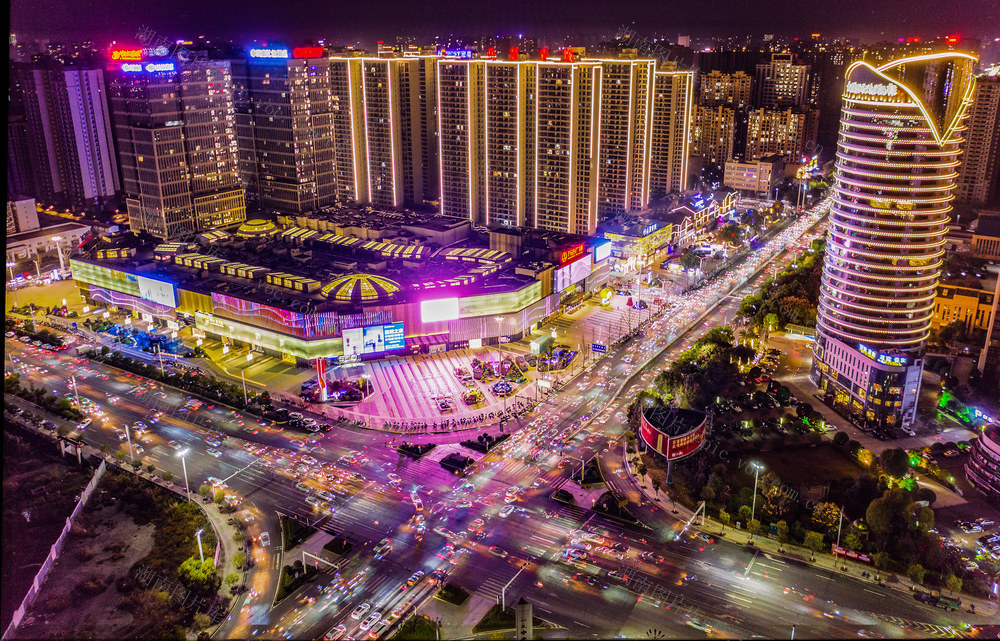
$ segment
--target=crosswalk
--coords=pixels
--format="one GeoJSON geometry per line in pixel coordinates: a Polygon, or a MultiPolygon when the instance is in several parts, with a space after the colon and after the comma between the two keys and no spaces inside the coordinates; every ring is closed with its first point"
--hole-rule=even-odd
{"type": "Polygon", "coordinates": [[[908,630],[923,633],[930,637],[943,638],[975,638],[976,634],[971,631],[964,630],[959,626],[946,626],[909,620],[899,617],[873,613],[874,616],[884,621],[898,625],[908,630]]]}

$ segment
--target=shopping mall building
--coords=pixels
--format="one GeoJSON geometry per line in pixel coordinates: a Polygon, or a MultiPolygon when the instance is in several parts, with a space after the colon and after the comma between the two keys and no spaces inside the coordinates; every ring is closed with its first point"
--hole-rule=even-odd
{"type": "Polygon", "coordinates": [[[83,298],[94,307],[129,311],[134,317],[176,329],[190,325],[195,338],[211,338],[236,347],[245,347],[301,364],[326,357],[330,364],[381,358],[388,355],[436,352],[518,340],[550,315],[601,288],[608,280],[609,241],[556,232],[524,229],[485,230],[461,218],[338,207],[306,215],[279,215],[273,220],[253,219],[227,231],[211,231],[197,235],[192,241],[140,245],[132,235],[95,238],[71,264],[83,298]]]}

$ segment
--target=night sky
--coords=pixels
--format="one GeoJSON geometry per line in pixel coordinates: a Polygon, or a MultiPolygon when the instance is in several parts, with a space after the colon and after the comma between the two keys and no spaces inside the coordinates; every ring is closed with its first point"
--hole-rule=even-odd
{"type": "Polygon", "coordinates": [[[771,33],[796,36],[819,32],[825,35],[859,37],[869,41],[910,36],[928,37],[954,35],[995,38],[1000,30],[1000,1],[987,0],[774,0],[767,2],[746,2],[735,0],[570,0],[415,0],[411,1],[363,0],[202,0],[195,2],[112,0],[13,0],[10,31],[35,37],[128,40],[144,25],[168,38],[207,36],[219,38],[296,40],[323,38],[334,44],[407,35],[423,38],[440,35],[518,34],[549,37],[571,34],[612,34],[634,23],[636,32],[668,35],[718,36],[771,33]]]}

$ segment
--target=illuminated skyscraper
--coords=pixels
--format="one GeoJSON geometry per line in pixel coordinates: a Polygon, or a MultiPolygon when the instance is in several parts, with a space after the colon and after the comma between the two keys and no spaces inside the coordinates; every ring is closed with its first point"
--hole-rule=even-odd
{"type": "Polygon", "coordinates": [[[959,203],[992,204],[1000,201],[1000,65],[994,65],[990,70],[977,78],[976,87],[973,103],[969,110],[968,127],[966,134],[956,196],[959,203]]]}
{"type": "Polygon", "coordinates": [[[692,112],[693,73],[670,70],[655,71],[655,61],[635,59],[633,52],[618,59],[587,59],[581,49],[565,49],[560,56],[527,61],[514,48],[508,60],[447,58],[439,61],[437,70],[442,212],[492,226],[525,226],[584,234],[594,234],[599,218],[646,208],[650,197],[684,189],[687,181],[688,137],[692,112]]]}
{"type": "Polygon", "coordinates": [[[822,278],[812,380],[857,421],[880,426],[906,424],[914,420],[920,384],[925,341],[929,333],[936,289],[944,253],[944,239],[957,178],[964,117],[974,89],[973,57],[966,54],[948,53],[898,59],[877,67],[857,61],[848,68],[838,148],[831,220],[822,278]]]}
{"type": "MultiPolygon", "coordinates": [[[[17,78],[11,89],[20,93],[17,107],[23,107],[23,140],[19,135],[22,130],[9,122],[9,159],[18,164],[11,168],[20,174],[17,181],[25,195],[35,196],[46,204],[81,209],[112,209],[116,206],[120,182],[115,156],[104,70],[46,60],[37,64],[17,64],[13,71],[17,78]],[[27,158],[31,161],[30,169],[23,164],[27,158]]],[[[8,183],[12,179],[9,168],[8,183]]]]}
{"type": "MultiPolygon", "coordinates": [[[[247,201],[266,209],[284,212],[306,212],[337,202],[345,189],[338,184],[337,159],[334,149],[334,110],[339,103],[332,89],[331,65],[322,48],[296,48],[292,58],[285,49],[254,49],[246,60],[233,60],[233,72],[236,132],[239,143],[240,174],[247,191],[247,201]],[[274,57],[262,55],[261,51],[274,52],[274,57]]],[[[353,185],[348,185],[346,191],[351,192],[353,185]]]]}

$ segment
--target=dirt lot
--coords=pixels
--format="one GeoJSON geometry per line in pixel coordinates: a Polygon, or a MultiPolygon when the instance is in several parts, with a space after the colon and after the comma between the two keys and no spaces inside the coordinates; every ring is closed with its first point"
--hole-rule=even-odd
{"type": "Polygon", "coordinates": [[[183,638],[194,620],[195,608],[171,601],[170,588],[155,589],[136,580],[141,568],[153,568],[173,586],[178,586],[176,569],[184,558],[197,554],[193,531],[208,524],[194,504],[185,504],[170,493],[128,473],[109,470],[71,531],[62,554],[50,573],[38,599],[28,613],[17,634],[19,638],[57,639],[68,638],[183,638]]]}
{"type": "Polygon", "coordinates": [[[3,474],[3,502],[2,573],[3,577],[2,624],[5,629],[65,524],[65,520],[72,512],[80,494],[92,477],[93,469],[65,461],[56,453],[54,444],[11,429],[4,431],[3,474]]]}

